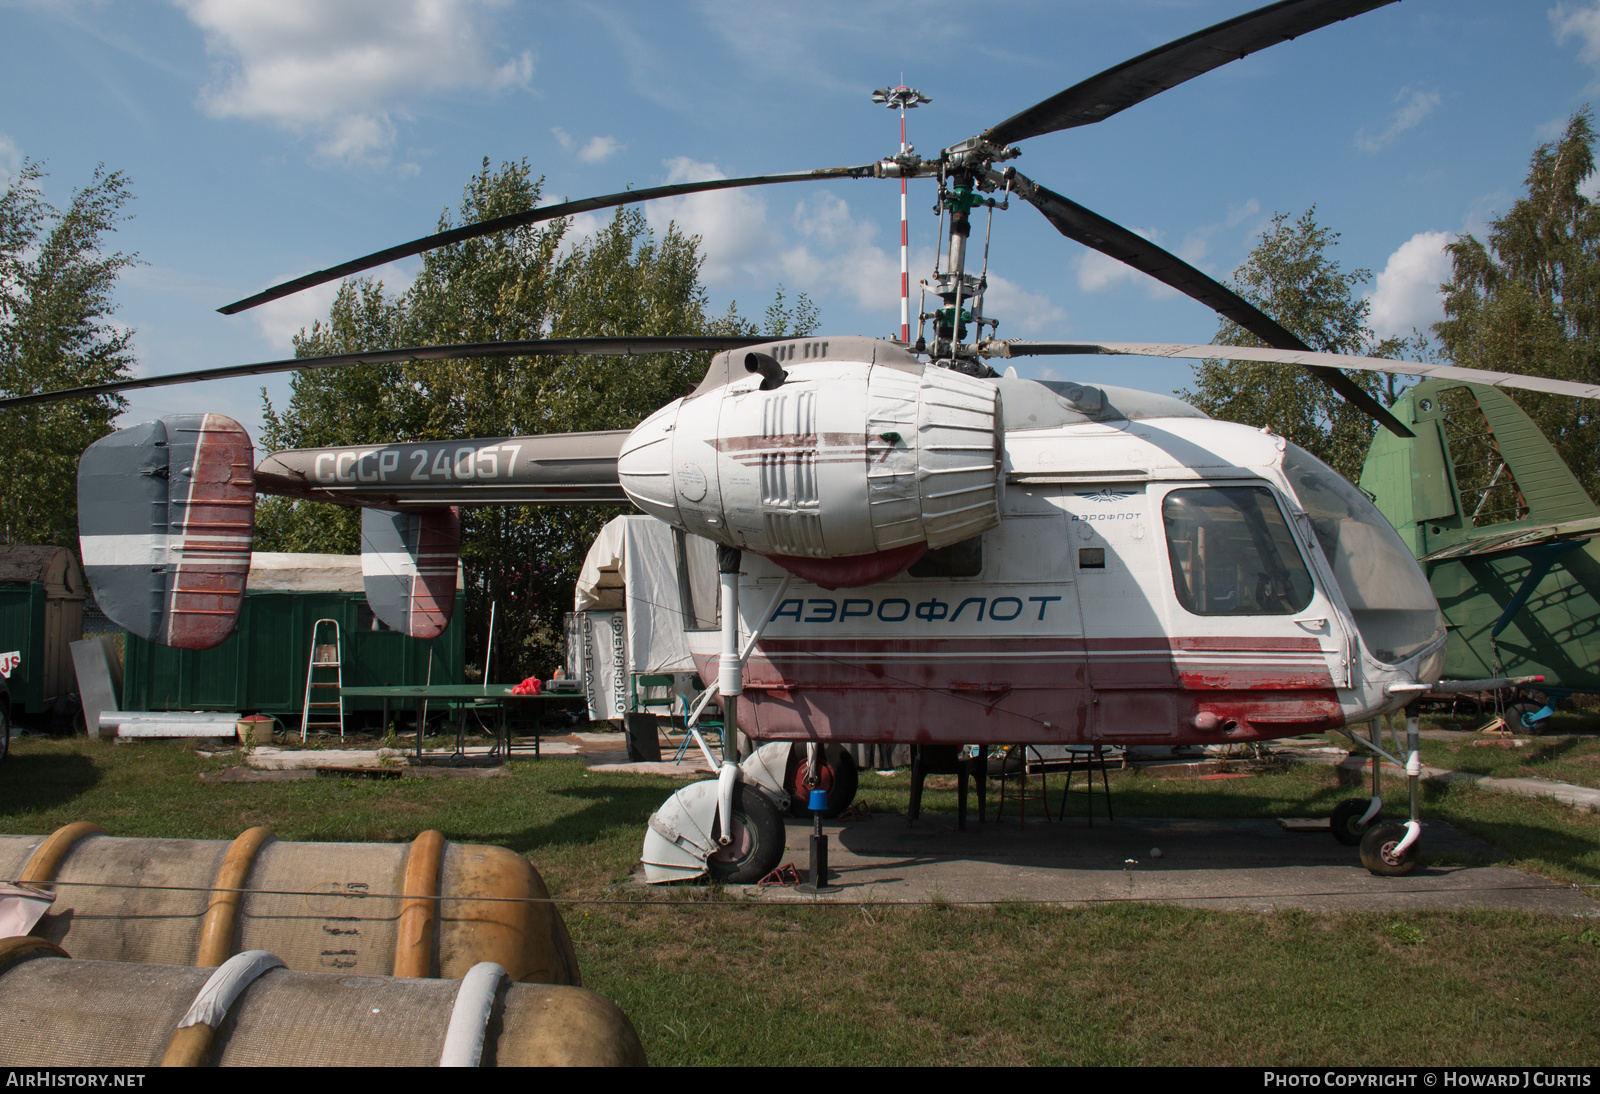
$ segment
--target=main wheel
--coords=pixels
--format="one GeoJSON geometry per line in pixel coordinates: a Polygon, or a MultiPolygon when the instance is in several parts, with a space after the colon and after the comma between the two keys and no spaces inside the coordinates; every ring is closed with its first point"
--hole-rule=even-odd
{"type": "MultiPolygon", "coordinates": [[[[828,745],[823,747],[817,787],[827,793],[827,807],[822,814],[824,818],[834,818],[843,813],[853,801],[858,789],[859,771],[851,753],[839,745],[828,745]]],[[[789,814],[798,818],[810,818],[809,799],[810,788],[804,784],[803,774],[806,745],[797,747],[792,754],[787,779],[790,797],[789,814]]]]}
{"type": "Polygon", "coordinates": [[[1414,843],[1401,855],[1395,851],[1407,833],[1406,825],[1396,822],[1388,822],[1372,825],[1360,841],[1360,855],[1362,863],[1372,874],[1380,876],[1404,876],[1413,872],[1419,860],[1420,840],[1414,843]]]}
{"type": "Polygon", "coordinates": [[[1506,722],[1515,731],[1528,733],[1537,736],[1547,727],[1549,715],[1537,721],[1529,721],[1528,716],[1542,709],[1544,705],[1528,700],[1524,700],[1508,704],[1505,711],[1506,722]]]}
{"type": "Polygon", "coordinates": [[[778,810],[766,796],[753,787],[741,784],[736,790],[731,840],[707,858],[708,872],[714,880],[739,884],[755,883],[776,868],[781,860],[785,849],[784,827],[778,810]]]}
{"type": "Polygon", "coordinates": [[[1370,799],[1346,799],[1338,803],[1332,813],[1330,827],[1334,838],[1342,844],[1349,846],[1358,846],[1367,830],[1381,820],[1381,812],[1364,824],[1359,821],[1370,805],[1370,799]]]}

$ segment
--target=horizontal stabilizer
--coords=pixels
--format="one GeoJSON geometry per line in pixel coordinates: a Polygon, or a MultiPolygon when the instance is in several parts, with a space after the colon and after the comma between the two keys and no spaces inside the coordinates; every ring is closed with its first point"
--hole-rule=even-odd
{"type": "Polygon", "coordinates": [[[449,624],[455,601],[460,540],[459,507],[446,506],[405,513],[366,509],[362,513],[362,566],[364,587],[371,610],[385,625],[410,637],[429,640],[441,634],[449,624]]]}
{"type": "Polygon", "coordinates": [[[101,610],[114,622],[148,641],[183,649],[207,649],[219,645],[234,629],[248,577],[254,520],[253,447],[244,429],[230,418],[213,414],[182,414],[125,428],[92,444],[79,461],[78,500],[81,551],[86,574],[101,610]]]}

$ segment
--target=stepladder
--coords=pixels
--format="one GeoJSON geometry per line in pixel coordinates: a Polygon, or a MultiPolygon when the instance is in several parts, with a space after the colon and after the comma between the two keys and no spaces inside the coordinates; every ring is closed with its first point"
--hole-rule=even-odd
{"type": "Polygon", "coordinates": [[[342,679],[342,647],[339,623],[332,619],[319,619],[314,624],[306,682],[301,731],[302,743],[313,732],[328,732],[336,728],[342,741],[344,737],[344,717],[342,679]]]}

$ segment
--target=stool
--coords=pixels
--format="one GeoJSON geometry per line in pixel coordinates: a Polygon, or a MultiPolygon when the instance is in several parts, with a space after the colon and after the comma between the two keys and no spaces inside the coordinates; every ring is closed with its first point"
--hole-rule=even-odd
{"type": "Polygon", "coordinates": [[[1019,827],[1025,827],[1027,803],[1032,800],[1042,802],[1044,819],[1049,822],[1047,777],[1043,760],[1032,745],[1014,745],[1007,748],[1003,756],[1000,774],[1000,798],[996,815],[997,823],[1003,813],[1006,801],[1008,784],[1015,779],[1020,781],[1016,796],[1019,807],[1019,827]],[[1031,789],[1029,782],[1030,763],[1037,768],[1038,790],[1031,789]]]}
{"type": "Polygon", "coordinates": [[[1108,821],[1114,821],[1106,769],[1106,759],[1103,745],[1095,744],[1087,748],[1069,748],[1070,758],[1065,762],[1066,781],[1058,817],[1063,820],[1067,798],[1070,792],[1073,772],[1081,770],[1085,772],[1088,796],[1088,825],[1093,828],[1093,777],[1095,766],[1099,768],[1102,778],[1108,821]]]}

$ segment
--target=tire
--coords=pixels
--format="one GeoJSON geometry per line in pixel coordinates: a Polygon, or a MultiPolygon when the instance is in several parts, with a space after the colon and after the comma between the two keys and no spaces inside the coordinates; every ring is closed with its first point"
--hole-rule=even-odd
{"type": "Polygon", "coordinates": [[[779,810],[765,795],[752,786],[742,784],[736,789],[733,822],[733,838],[730,843],[707,858],[708,874],[715,881],[746,885],[759,881],[779,865],[785,849],[785,833],[779,810]]]}
{"type": "Polygon", "coordinates": [[[1529,700],[1524,700],[1508,704],[1505,711],[1505,716],[1508,726],[1518,732],[1524,732],[1534,736],[1539,736],[1548,725],[1548,716],[1536,722],[1527,722],[1527,716],[1543,708],[1544,704],[1529,700]]]}
{"type": "Polygon", "coordinates": [[[1359,846],[1366,831],[1373,825],[1381,821],[1381,812],[1365,824],[1358,822],[1370,805],[1370,798],[1344,800],[1337,804],[1331,816],[1330,829],[1335,839],[1342,844],[1348,846],[1359,846]]]}
{"type": "Polygon", "coordinates": [[[1411,845],[1402,856],[1395,856],[1394,849],[1405,837],[1407,830],[1404,824],[1395,821],[1371,825],[1361,840],[1360,853],[1362,863],[1373,875],[1394,877],[1410,875],[1415,869],[1419,860],[1420,840],[1411,845]]]}
{"type": "Polygon", "coordinates": [[[12,730],[8,705],[0,700],[0,762],[4,761],[9,755],[9,746],[12,730]]]}
{"type": "MultiPolygon", "coordinates": [[[[826,819],[832,819],[843,813],[852,804],[858,790],[859,772],[852,754],[839,745],[828,745],[823,748],[819,787],[828,793],[828,804],[822,815],[826,819]]],[[[808,818],[812,815],[808,805],[809,789],[802,784],[801,771],[803,767],[805,746],[801,745],[792,751],[787,781],[790,798],[788,813],[795,818],[808,818]]]]}

